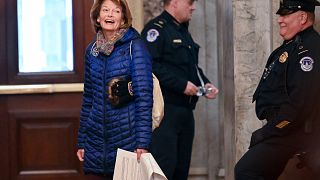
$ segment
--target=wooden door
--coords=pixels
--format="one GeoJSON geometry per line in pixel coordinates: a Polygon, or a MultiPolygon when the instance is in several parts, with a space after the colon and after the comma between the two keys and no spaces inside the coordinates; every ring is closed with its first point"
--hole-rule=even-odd
{"type": "MultiPolygon", "coordinates": [[[[93,34],[90,25],[89,12],[93,1],[89,0],[72,0],[73,47],[74,67],[72,72],[38,73],[22,73],[18,71],[18,49],[17,4],[17,0],[0,0],[0,140],[0,180],[70,180],[83,179],[81,163],[76,159],[76,141],[82,94],[82,88],[84,59],[84,51],[87,45],[91,40],[93,34]]],[[[35,7],[34,11],[38,11],[35,7]]]]}

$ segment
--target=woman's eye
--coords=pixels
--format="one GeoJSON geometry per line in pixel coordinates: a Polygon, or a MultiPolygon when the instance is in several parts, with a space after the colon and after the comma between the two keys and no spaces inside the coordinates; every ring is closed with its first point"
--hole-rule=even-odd
{"type": "Polygon", "coordinates": [[[120,13],[120,10],[113,10],[113,12],[118,13],[120,13]]]}

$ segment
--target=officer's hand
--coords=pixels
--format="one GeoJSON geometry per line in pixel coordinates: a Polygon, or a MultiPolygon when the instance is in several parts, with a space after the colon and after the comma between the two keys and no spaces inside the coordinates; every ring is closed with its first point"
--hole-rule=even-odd
{"type": "Polygon", "coordinates": [[[192,82],[188,81],[187,85],[184,91],[184,95],[185,94],[189,96],[192,96],[197,94],[198,88],[199,87],[195,86],[192,82]]]}
{"type": "Polygon", "coordinates": [[[261,142],[265,139],[263,132],[263,129],[261,128],[257,130],[252,133],[250,144],[249,149],[251,148],[255,145],[261,142]]]}
{"type": "Polygon", "coordinates": [[[205,87],[207,91],[207,92],[205,96],[206,98],[211,99],[215,99],[219,91],[213,84],[209,83],[208,82],[205,86],[205,87]]]}

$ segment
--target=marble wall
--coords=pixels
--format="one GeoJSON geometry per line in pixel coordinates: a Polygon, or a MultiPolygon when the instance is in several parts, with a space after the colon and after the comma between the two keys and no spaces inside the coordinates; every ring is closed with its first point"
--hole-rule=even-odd
{"type": "Polygon", "coordinates": [[[145,24],[147,22],[152,18],[158,15],[162,12],[163,8],[163,1],[161,0],[143,0],[144,14],[145,14],[144,19],[145,24]]]}
{"type": "Polygon", "coordinates": [[[144,12],[142,6],[143,8],[143,0],[127,0],[133,19],[133,23],[132,21],[133,27],[135,27],[139,32],[143,29],[144,23],[144,12]]]}
{"type": "Polygon", "coordinates": [[[270,11],[272,8],[272,1],[256,0],[238,0],[234,2],[234,65],[235,69],[234,73],[235,91],[235,111],[236,115],[235,119],[236,137],[236,145],[237,149],[236,156],[238,160],[247,149],[252,131],[262,126],[262,121],[257,121],[254,110],[254,105],[252,102],[252,96],[262,73],[264,64],[271,50],[271,46],[272,40],[271,36],[272,32],[272,25],[270,11]]]}

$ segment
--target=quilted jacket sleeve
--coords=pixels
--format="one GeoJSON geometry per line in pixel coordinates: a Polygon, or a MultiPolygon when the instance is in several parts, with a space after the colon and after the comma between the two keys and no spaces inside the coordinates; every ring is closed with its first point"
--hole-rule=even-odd
{"type": "Polygon", "coordinates": [[[87,119],[89,115],[91,109],[92,103],[92,85],[90,77],[90,60],[89,62],[90,48],[92,46],[89,46],[86,51],[85,60],[85,71],[84,84],[84,88],[82,104],[80,115],[80,125],[78,133],[78,149],[82,149],[84,148],[84,144],[86,140],[86,135],[87,119]]]}
{"type": "Polygon", "coordinates": [[[152,124],[152,117],[153,95],[153,87],[152,72],[151,57],[144,44],[141,39],[137,39],[132,42],[132,82],[133,90],[135,97],[135,109],[136,107],[135,115],[135,126],[137,141],[137,148],[149,149],[149,146],[151,142],[152,124]]]}

